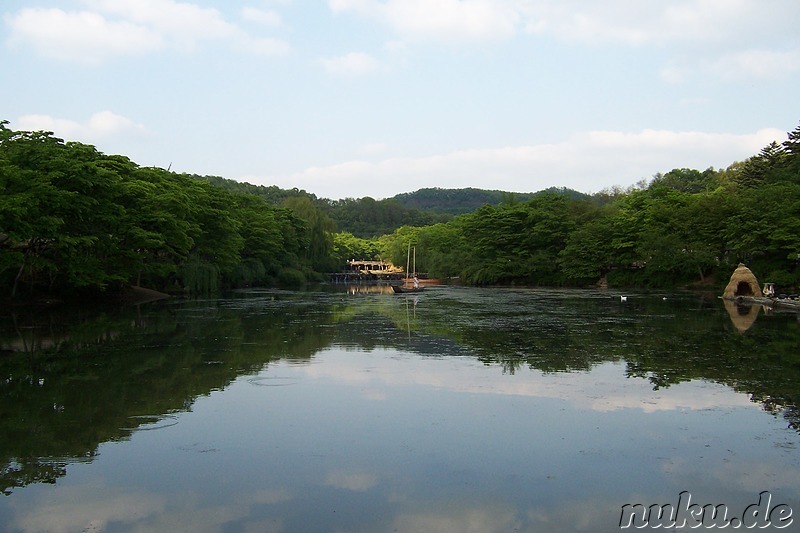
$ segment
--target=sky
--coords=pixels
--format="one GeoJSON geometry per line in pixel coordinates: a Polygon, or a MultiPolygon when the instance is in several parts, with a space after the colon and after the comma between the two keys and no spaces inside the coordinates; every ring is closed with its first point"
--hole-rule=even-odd
{"type": "Polygon", "coordinates": [[[139,165],[304,190],[323,198],[384,198],[429,187],[494,189],[513,192],[533,192],[554,186],[592,193],[615,186],[626,187],[675,168],[723,168],[754,155],[773,141],[782,142],[800,123],[800,2],[792,0],[227,0],[3,0],[0,4],[0,116],[13,130],[49,130],[59,138],[91,144],[106,154],[123,154],[139,165]]]}

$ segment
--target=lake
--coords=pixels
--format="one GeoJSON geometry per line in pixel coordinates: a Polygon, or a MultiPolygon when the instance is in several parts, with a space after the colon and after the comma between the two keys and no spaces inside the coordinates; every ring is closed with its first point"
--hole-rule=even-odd
{"type": "Polygon", "coordinates": [[[207,300],[170,299],[139,306],[0,311],[0,459],[2,463],[0,525],[3,531],[342,531],[365,532],[620,531],[620,525],[655,527],[650,505],[669,510],[676,523],[687,516],[703,525],[769,525],[797,531],[800,517],[787,517],[786,509],[800,510],[800,321],[797,314],[736,307],[712,296],[689,293],[627,293],[625,302],[613,291],[430,287],[418,295],[391,295],[385,287],[364,285],[301,291],[251,290],[207,300]],[[724,504],[725,516],[691,512],[724,504]]]}

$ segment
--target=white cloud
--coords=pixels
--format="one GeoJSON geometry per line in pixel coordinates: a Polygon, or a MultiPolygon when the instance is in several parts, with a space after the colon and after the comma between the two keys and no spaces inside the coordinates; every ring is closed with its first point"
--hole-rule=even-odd
{"type": "Polygon", "coordinates": [[[622,8],[616,2],[565,4],[560,2],[540,1],[530,3],[522,9],[525,15],[525,29],[530,33],[551,35],[564,40],[589,42],[614,41],[636,44],[643,42],[652,31],[651,25],[634,24],[632,20],[638,17],[652,19],[653,15],[646,6],[639,5],[630,10],[622,8]]]}
{"type": "Polygon", "coordinates": [[[12,46],[31,46],[41,55],[52,58],[88,64],[97,64],[117,55],[135,55],[147,53],[162,48],[164,44],[162,37],[152,30],[126,21],[109,21],[100,14],[85,11],[68,13],[59,9],[25,9],[5,19],[10,28],[9,41],[12,46]]]}
{"type": "Polygon", "coordinates": [[[719,55],[698,55],[671,62],[662,68],[659,74],[661,79],[667,83],[674,84],[680,84],[699,79],[709,78],[731,82],[736,82],[760,80],[777,80],[792,76],[800,70],[800,47],[790,50],[777,50],[761,49],[741,50],[719,55]]]}
{"type": "Polygon", "coordinates": [[[255,38],[245,35],[241,35],[233,44],[234,49],[252,54],[270,56],[279,56],[287,54],[291,49],[289,44],[279,39],[267,38],[255,38]]]}
{"type": "Polygon", "coordinates": [[[257,9],[258,8],[244,7],[241,12],[243,19],[252,22],[258,23],[270,27],[280,27],[282,24],[282,18],[276,11],[257,9]]]}
{"type": "Polygon", "coordinates": [[[406,38],[444,40],[484,40],[505,38],[515,35],[521,14],[512,1],[504,0],[389,0],[385,3],[372,0],[329,0],[329,8],[336,13],[351,11],[363,16],[383,20],[398,33],[406,38]]]}
{"type": "Polygon", "coordinates": [[[216,9],[204,8],[189,3],[177,2],[173,0],[84,0],[85,4],[106,14],[119,16],[125,19],[157,30],[169,38],[189,46],[200,40],[224,38],[234,36],[238,31],[235,26],[225,21],[216,9]]]}
{"type": "Polygon", "coordinates": [[[786,12],[798,11],[794,0],[774,0],[772,7],[753,0],[684,0],[669,2],[631,2],[627,0],[609,0],[602,2],[579,0],[567,3],[560,0],[386,0],[328,0],[329,8],[336,13],[352,12],[365,17],[382,20],[399,34],[407,37],[443,40],[480,40],[510,38],[521,28],[531,33],[552,35],[560,39],[596,44],[609,42],[633,45],[673,42],[708,42],[726,39],[740,42],[757,36],[768,36],[775,27],[788,28],[786,12]]]}
{"type": "Polygon", "coordinates": [[[723,56],[713,64],[711,71],[723,78],[729,80],[770,79],[784,77],[800,70],[800,49],[789,51],[751,50],[723,56]]]}
{"type": "Polygon", "coordinates": [[[655,174],[679,167],[702,169],[710,167],[723,168],[734,162],[751,156],[774,140],[785,141],[786,133],[776,129],[763,129],[751,134],[739,134],[645,130],[637,132],[598,131],[579,133],[559,143],[462,150],[421,157],[388,158],[377,162],[354,160],[323,167],[311,167],[292,175],[259,177],[245,176],[241,180],[290,188],[297,187],[327,198],[359,197],[367,195],[378,198],[393,196],[400,186],[405,192],[433,186],[448,188],[472,187],[522,192],[533,192],[553,186],[564,186],[586,192],[593,192],[615,185],[630,185],[655,174]]]}
{"type": "Polygon", "coordinates": [[[384,153],[386,152],[387,148],[386,144],[382,143],[370,143],[359,147],[358,152],[366,156],[373,156],[384,153]]]}
{"type": "Polygon", "coordinates": [[[609,42],[633,45],[675,42],[710,42],[724,40],[735,42],[745,41],[755,35],[769,35],[770,28],[786,27],[785,11],[797,11],[796,3],[785,0],[775,0],[776,6],[766,7],[764,3],[751,0],[684,0],[668,2],[632,2],[624,0],[608,0],[604,2],[596,2],[588,0],[566,3],[556,0],[538,0],[528,2],[521,0],[517,5],[526,22],[526,30],[532,33],[552,35],[565,40],[596,44],[609,42]]]}
{"type": "Polygon", "coordinates": [[[350,11],[355,11],[364,14],[372,14],[377,12],[379,4],[373,0],[328,0],[329,8],[335,13],[350,11]]]}
{"type": "Polygon", "coordinates": [[[128,135],[144,135],[148,133],[145,127],[128,118],[109,111],[103,111],[92,114],[85,123],[64,119],[57,118],[47,115],[27,115],[19,117],[15,122],[15,128],[26,131],[48,131],[53,132],[55,136],[69,140],[78,140],[82,142],[95,142],[115,136],[128,135]]]}
{"type": "Polygon", "coordinates": [[[385,5],[385,15],[393,26],[402,34],[417,37],[431,37],[439,39],[474,40],[484,40],[510,37],[515,34],[520,15],[509,3],[501,0],[389,0],[385,5]]]}
{"type": "MultiPolygon", "coordinates": [[[[236,25],[226,21],[218,10],[172,0],[82,0],[88,10],[67,12],[60,9],[24,9],[5,18],[10,29],[8,42],[13,46],[30,46],[43,56],[85,64],[99,65],[115,57],[144,54],[167,48],[191,51],[207,41],[228,42],[235,50],[272,55],[284,54],[290,47],[280,40],[252,36],[236,25]]],[[[251,19],[258,18],[262,23],[268,20],[275,22],[276,15],[270,16],[267,11],[245,10],[243,14],[251,19]]]]}
{"type": "Polygon", "coordinates": [[[144,133],[144,127],[123,116],[114,113],[110,111],[102,111],[92,115],[89,120],[88,125],[89,131],[100,136],[116,135],[122,133],[135,132],[144,133]]]}
{"type": "Polygon", "coordinates": [[[786,51],[786,47],[796,47],[794,22],[800,15],[800,4],[794,0],[770,0],[766,2],[751,0],[675,0],[668,2],[631,2],[627,0],[576,0],[569,2],[552,0],[328,0],[328,7],[336,14],[348,13],[384,24],[400,42],[440,41],[450,43],[512,39],[520,33],[588,46],[609,45],[658,50],[668,57],[660,70],[660,78],[668,84],[679,84],[706,78],[711,75],[728,80],[738,80],[753,76],[770,79],[793,74],[798,70],[798,50],[786,51]],[[757,47],[760,51],[746,51],[757,47]]]}
{"type": "Polygon", "coordinates": [[[665,82],[671,84],[680,84],[685,82],[687,78],[687,69],[676,65],[669,65],[664,67],[660,70],[659,77],[665,82]]]}
{"type": "Polygon", "coordinates": [[[353,74],[364,74],[375,70],[379,68],[380,64],[378,60],[366,53],[354,52],[341,56],[322,59],[321,62],[326,71],[332,74],[342,75],[353,74]]]}

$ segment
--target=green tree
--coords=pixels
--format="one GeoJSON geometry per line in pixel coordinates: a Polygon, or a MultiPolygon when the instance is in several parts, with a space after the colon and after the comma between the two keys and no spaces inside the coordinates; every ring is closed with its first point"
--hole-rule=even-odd
{"type": "Polygon", "coordinates": [[[135,274],[130,281],[138,285],[158,286],[168,277],[174,274],[187,257],[194,244],[194,237],[200,233],[198,222],[192,219],[192,198],[173,175],[161,169],[135,167],[131,169],[122,184],[123,193],[120,202],[125,209],[125,217],[122,226],[122,241],[127,260],[135,274]]]}
{"type": "Polygon", "coordinates": [[[121,268],[118,228],[124,211],[115,201],[119,194],[119,180],[117,174],[101,165],[102,155],[90,146],[77,143],[66,143],[46,132],[12,132],[3,125],[0,140],[0,174],[3,205],[0,232],[7,236],[4,240],[9,253],[1,262],[5,270],[18,265],[10,293],[14,295],[21,279],[33,286],[42,286],[50,290],[61,287],[105,288],[109,284],[125,281],[125,272],[121,268]]]}
{"type": "Polygon", "coordinates": [[[570,234],[563,250],[559,252],[558,263],[566,280],[579,284],[595,283],[617,265],[614,259],[612,242],[614,237],[614,221],[611,215],[605,214],[583,224],[570,234]]]}
{"type": "Polygon", "coordinates": [[[335,227],[333,221],[317,206],[308,197],[295,197],[284,200],[283,205],[288,208],[301,220],[305,223],[306,235],[308,246],[304,253],[304,257],[313,269],[320,271],[330,271],[335,267],[331,260],[331,253],[333,246],[333,239],[332,235],[335,227]]]}
{"type": "Polygon", "coordinates": [[[340,268],[344,266],[348,260],[377,260],[381,258],[380,247],[378,241],[374,239],[364,239],[356,237],[350,233],[346,232],[340,232],[333,235],[333,256],[340,268]]]}
{"type": "Polygon", "coordinates": [[[680,192],[697,193],[715,189],[715,184],[716,172],[712,167],[702,172],[694,169],[682,168],[680,169],[674,169],[662,175],[658,173],[651,183],[650,188],[659,187],[664,187],[673,189],[680,192]]]}
{"type": "Polygon", "coordinates": [[[441,223],[421,228],[418,232],[418,253],[417,257],[418,271],[427,272],[431,277],[442,278],[459,277],[471,261],[469,249],[460,223],[461,219],[457,218],[447,223],[441,223]]]}

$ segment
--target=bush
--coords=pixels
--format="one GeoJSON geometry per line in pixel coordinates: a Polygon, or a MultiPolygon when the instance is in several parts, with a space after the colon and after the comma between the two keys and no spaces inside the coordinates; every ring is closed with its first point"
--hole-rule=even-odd
{"type": "Polygon", "coordinates": [[[220,273],[219,268],[214,264],[207,261],[195,258],[192,258],[179,268],[178,276],[181,281],[185,291],[192,295],[208,295],[218,291],[219,287],[220,273]]]}
{"type": "Polygon", "coordinates": [[[243,287],[262,286],[266,284],[267,278],[267,270],[262,262],[257,259],[249,258],[241,262],[234,268],[229,277],[231,286],[237,288],[243,287]]]}
{"type": "Polygon", "coordinates": [[[284,268],[279,271],[278,278],[279,285],[287,287],[300,287],[306,283],[306,276],[299,270],[292,268],[284,268]]]}

